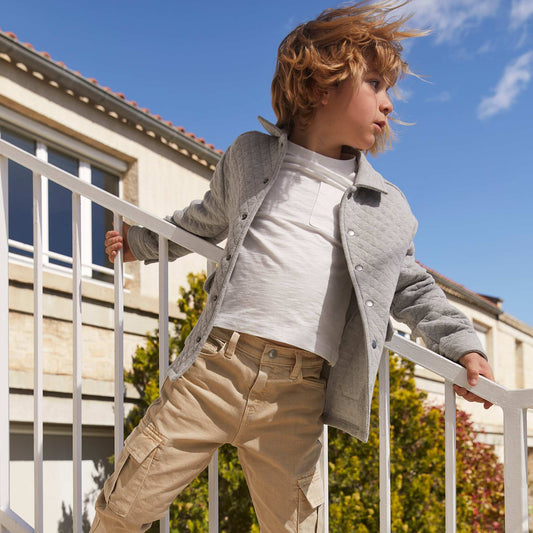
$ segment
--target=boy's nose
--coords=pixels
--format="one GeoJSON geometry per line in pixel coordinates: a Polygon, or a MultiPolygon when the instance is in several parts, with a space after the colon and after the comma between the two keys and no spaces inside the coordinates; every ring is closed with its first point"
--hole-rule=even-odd
{"type": "Polygon", "coordinates": [[[393,111],[393,106],[392,102],[388,96],[389,95],[384,95],[381,102],[380,103],[380,110],[383,114],[387,116],[388,115],[393,111]]]}

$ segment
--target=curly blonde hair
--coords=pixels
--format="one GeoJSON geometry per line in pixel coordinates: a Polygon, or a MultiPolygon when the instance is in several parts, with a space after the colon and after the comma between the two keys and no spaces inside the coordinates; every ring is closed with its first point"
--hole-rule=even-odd
{"type": "MultiPolygon", "coordinates": [[[[391,20],[390,14],[407,3],[394,1],[373,2],[366,0],[355,4],[325,10],[316,19],[300,25],[284,38],[278,49],[276,68],[271,87],[272,105],[277,118],[277,125],[291,133],[297,120],[304,128],[309,124],[324,92],[351,77],[358,89],[364,76],[369,69],[376,70],[388,86],[393,87],[399,79],[411,73],[407,63],[401,57],[402,49],[401,40],[426,35],[427,31],[403,28],[410,16],[401,16],[391,20]]],[[[392,131],[388,125],[369,151],[374,154],[384,151],[391,141],[392,131]]]]}

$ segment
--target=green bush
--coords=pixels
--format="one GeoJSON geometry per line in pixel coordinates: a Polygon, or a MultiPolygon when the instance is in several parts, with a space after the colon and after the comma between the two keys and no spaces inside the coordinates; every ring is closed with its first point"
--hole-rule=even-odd
{"type": "MultiPolygon", "coordinates": [[[[443,408],[426,405],[426,394],[415,387],[414,365],[391,354],[390,361],[391,463],[391,500],[392,532],[435,533],[444,531],[445,502],[444,423],[443,408]]],[[[329,527],[332,532],[375,533],[379,531],[379,452],[378,397],[374,394],[369,442],[365,444],[334,428],[329,428],[329,527]]],[[[457,418],[457,533],[480,533],[503,531],[503,467],[497,460],[492,447],[476,440],[476,434],[468,415],[458,410],[457,418]]],[[[227,444],[219,450],[219,498],[220,508],[219,525],[221,533],[259,532],[257,521],[235,449],[227,444]]],[[[147,336],[147,346],[137,348],[131,371],[125,374],[126,381],[133,384],[141,396],[141,401],[129,414],[125,422],[126,436],[137,425],[149,405],[158,395],[158,332],[147,336]]],[[[207,532],[208,502],[207,472],[203,472],[173,503],[170,510],[171,532],[207,532]]],[[[179,308],[185,316],[174,323],[174,331],[169,340],[169,361],[177,357],[187,336],[196,322],[207,300],[202,288],[206,274],[188,274],[189,289],[180,288],[179,308]]],[[[157,523],[149,531],[159,531],[157,523]]]]}

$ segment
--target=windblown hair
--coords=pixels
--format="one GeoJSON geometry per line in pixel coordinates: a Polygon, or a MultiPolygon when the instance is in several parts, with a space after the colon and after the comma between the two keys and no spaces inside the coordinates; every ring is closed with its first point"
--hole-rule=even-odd
{"type": "MultiPolygon", "coordinates": [[[[298,26],[282,41],[279,47],[275,72],[271,87],[272,105],[277,118],[277,125],[290,133],[294,128],[296,118],[303,127],[308,126],[324,92],[351,77],[357,90],[369,68],[378,72],[388,86],[393,87],[399,79],[411,73],[407,63],[401,58],[402,48],[401,42],[405,39],[425,35],[426,31],[403,28],[410,16],[400,16],[394,19],[390,18],[391,13],[406,4],[390,0],[378,2],[365,0],[356,4],[325,10],[314,20],[298,26]]],[[[369,152],[374,154],[384,151],[391,141],[392,133],[388,125],[369,152]]]]}

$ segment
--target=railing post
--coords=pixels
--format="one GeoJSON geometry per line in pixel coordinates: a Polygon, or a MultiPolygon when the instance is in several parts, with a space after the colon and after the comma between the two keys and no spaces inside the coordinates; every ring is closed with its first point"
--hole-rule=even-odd
{"type": "MultiPolygon", "coordinates": [[[[8,260],[9,254],[8,240],[9,236],[8,191],[8,159],[0,156],[0,303],[2,307],[0,311],[0,405],[3,405],[0,409],[0,509],[6,511],[10,508],[10,450],[9,441],[10,437],[9,410],[9,264],[8,260]]],[[[0,526],[0,531],[5,531],[3,527],[0,526]]]]}
{"type": "MultiPolygon", "coordinates": [[[[208,509],[209,533],[218,533],[219,527],[219,505],[218,490],[219,486],[218,479],[218,450],[216,450],[208,466],[208,509]]],[[[207,263],[207,276],[211,275],[216,270],[216,263],[208,260],[207,263]]]]}
{"type": "Polygon", "coordinates": [[[321,461],[322,461],[322,469],[324,492],[324,502],[322,511],[323,513],[323,533],[329,533],[329,444],[328,425],[324,425],[323,430],[323,445],[321,461]]]}
{"type": "MultiPolygon", "coordinates": [[[[123,252],[120,250],[114,260],[114,327],[115,351],[114,380],[115,385],[114,420],[115,425],[114,432],[114,447],[115,465],[123,446],[124,434],[124,369],[123,365],[124,355],[124,343],[123,338],[124,332],[123,309],[124,311],[123,292],[123,252]]],[[[122,234],[122,218],[114,213],[114,229],[122,234]]]]}
{"type": "Polygon", "coordinates": [[[390,460],[390,382],[389,359],[389,353],[388,349],[384,349],[381,359],[379,369],[379,427],[380,431],[379,442],[379,452],[380,464],[379,468],[380,488],[380,533],[391,533],[391,501],[390,460]]]}
{"type": "Polygon", "coordinates": [[[527,461],[527,409],[513,408],[504,408],[504,474],[505,496],[505,533],[528,533],[528,484],[527,461]]]}
{"type": "Polygon", "coordinates": [[[446,380],[445,385],[445,508],[445,521],[446,533],[456,533],[456,400],[452,382],[446,380]]]}
{"type": "Polygon", "coordinates": [[[43,252],[42,241],[42,203],[41,176],[33,172],[33,228],[34,250],[33,254],[34,268],[34,281],[33,285],[34,301],[34,424],[34,525],[35,531],[41,533],[44,527],[43,488],[43,365],[43,290],[42,263],[43,252]]]}
{"type": "MultiPolygon", "coordinates": [[[[159,388],[162,389],[167,372],[169,356],[169,323],[168,316],[169,312],[168,303],[168,240],[159,235],[159,388]]],[[[166,514],[160,521],[160,529],[161,533],[169,533],[170,526],[169,523],[169,513],[168,510],[166,514]]]]}
{"type": "Polygon", "coordinates": [[[73,533],[82,533],[82,409],[82,312],[81,261],[82,253],[81,230],[81,199],[79,194],[72,193],[72,281],[73,327],[73,451],[73,533]]]}

